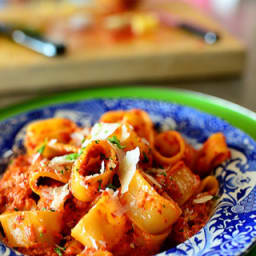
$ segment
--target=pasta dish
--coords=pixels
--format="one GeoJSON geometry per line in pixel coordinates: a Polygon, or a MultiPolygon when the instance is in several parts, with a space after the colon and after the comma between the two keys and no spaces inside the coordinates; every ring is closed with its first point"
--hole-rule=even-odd
{"type": "Polygon", "coordinates": [[[218,180],[211,174],[213,169],[231,156],[224,135],[220,132],[210,135],[199,150],[192,147],[180,133],[174,130],[158,131],[147,112],[137,109],[126,111],[110,111],[102,115],[98,123],[89,128],[80,127],[70,120],[63,118],[54,118],[35,121],[27,126],[24,144],[26,151],[13,158],[0,181],[0,206],[1,240],[9,246],[26,255],[37,256],[127,256],[145,256],[154,254],[183,242],[195,234],[206,224],[213,208],[219,188],[218,180]]]}

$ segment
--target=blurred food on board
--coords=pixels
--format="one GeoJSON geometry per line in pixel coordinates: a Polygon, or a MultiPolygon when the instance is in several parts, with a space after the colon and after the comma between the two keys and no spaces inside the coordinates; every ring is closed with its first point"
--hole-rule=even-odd
{"type": "MultiPolygon", "coordinates": [[[[140,0],[95,0],[93,1],[83,1],[79,4],[71,1],[60,1],[64,4],[59,3],[55,8],[59,10],[53,15],[49,15],[36,25],[29,20],[20,20],[24,28],[34,26],[34,30],[39,30],[45,37],[51,40],[65,44],[71,52],[85,47],[100,47],[108,45],[112,45],[130,41],[134,39],[152,41],[165,40],[166,34],[170,32],[171,27],[176,27],[191,33],[191,34],[203,39],[205,43],[214,44],[219,38],[218,34],[207,28],[204,28],[197,24],[194,24],[192,20],[187,20],[171,13],[165,10],[165,6],[152,2],[148,2],[140,0]]],[[[48,1],[44,3],[44,8],[48,5],[57,1],[48,1]]],[[[35,5],[37,1],[28,1],[26,2],[35,5]]],[[[27,1],[18,1],[23,4],[27,1]]],[[[38,1],[39,4],[43,5],[42,1],[38,1]]]]}

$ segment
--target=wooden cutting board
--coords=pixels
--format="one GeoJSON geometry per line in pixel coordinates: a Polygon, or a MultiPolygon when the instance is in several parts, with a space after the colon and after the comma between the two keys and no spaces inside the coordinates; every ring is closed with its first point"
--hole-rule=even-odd
{"type": "MultiPolygon", "coordinates": [[[[135,40],[129,43],[121,43],[113,46],[99,47],[85,47],[77,51],[70,52],[64,57],[49,59],[14,44],[4,38],[0,38],[0,94],[9,93],[17,93],[21,91],[37,91],[43,89],[65,89],[87,85],[92,86],[114,82],[149,81],[172,79],[188,79],[192,77],[203,77],[239,74],[243,69],[245,57],[245,47],[243,43],[233,37],[218,24],[200,11],[195,8],[180,1],[173,1],[163,7],[174,14],[190,19],[204,26],[218,31],[222,38],[216,45],[207,45],[197,38],[176,28],[171,28],[160,40],[135,40]]],[[[35,23],[47,18],[47,16],[55,13],[56,9],[30,8],[24,10],[20,7],[15,9],[11,8],[3,10],[0,14],[0,20],[20,21],[20,19],[35,23]]]]}

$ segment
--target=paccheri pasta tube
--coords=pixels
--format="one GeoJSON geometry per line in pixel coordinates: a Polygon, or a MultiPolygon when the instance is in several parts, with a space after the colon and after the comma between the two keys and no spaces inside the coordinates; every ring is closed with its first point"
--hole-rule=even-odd
{"type": "Polygon", "coordinates": [[[182,242],[197,232],[208,220],[219,185],[217,180],[211,173],[212,169],[231,156],[223,134],[217,133],[210,136],[199,150],[193,148],[179,132],[171,130],[162,132],[155,130],[149,114],[142,110],[133,109],[108,112],[102,115],[99,122],[89,128],[78,127],[75,123],[67,119],[55,118],[37,121],[28,125],[24,142],[27,152],[14,159],[0,181],[0,221],[3,233],[1,239],[10,246],[27,255],[36,256],[40,255],[59,256],[69,255],[88,256],[147,256],[159,252],[166,240],[172,243],[182,242]]]}

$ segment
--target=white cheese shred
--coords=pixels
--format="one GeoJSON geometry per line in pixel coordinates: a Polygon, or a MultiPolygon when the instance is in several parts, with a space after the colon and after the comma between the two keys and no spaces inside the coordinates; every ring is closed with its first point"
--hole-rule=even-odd
{"type": "Polygon", "coordinates": [[[87,140],[83,143],[82,147],[86,147],[91,141],[100,140],[104,140],[110,136],[112,134],[119,128],[121,124],[119,123],[96,123],[93,127],[91,131],[91,138],[87,140]]]}
{"type": "Polygon", "coordinates": [[[119,170],[120,174],[121,192],[122,194],[128,191],[128,188],[131,181],[136,171],[136,167],[139,160],[140,155],[140,151],[138,147],[137,146],[134,150],[128,151],[122,160],[120,164],[120,168],[119,170]]]}
{"type": "Polygon", "coordinates": [[[61,187],[57,187],[53,189],[52,193],[53,197],[53,201],[51,203],[51,209],[58,210],[60,207],[64,202],[69,193],[68,184],[65,185],[61,187]]]}
{"type": "Polygon", "coordinates": [[[211,195],[207,195],[199,198],[194,199],[193,202],[193,203],[197,204],[201,204],[205,203],[210,200],[212,200],[213,196],[211,195]]]}

